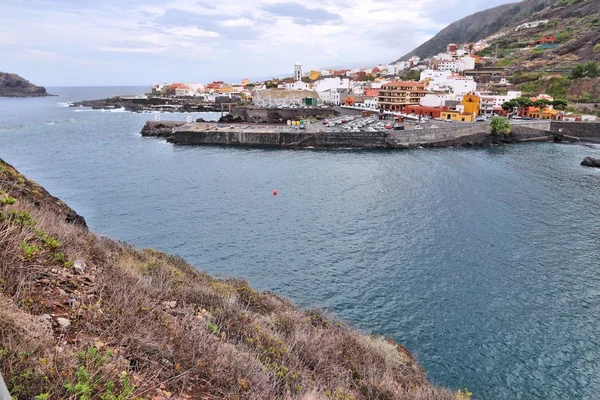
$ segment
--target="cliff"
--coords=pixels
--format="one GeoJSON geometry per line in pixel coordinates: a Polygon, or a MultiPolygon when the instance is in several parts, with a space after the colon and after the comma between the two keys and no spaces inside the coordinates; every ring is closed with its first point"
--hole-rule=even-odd
{"type": "Polygon", "coordinates": [[[102,398],[107,399],[385,399],[453,399],[451,392],[428,385],[424,371],[405,348],[389,340],[360,333],[332,316],[316,310],[301,310],[289,301],[274,294],[256,292],[244,281],[233,279],[220,280],[198,271],[182,259],[150,249],[141,250],[94,234],[79,219],[66,218],[73,211],[3,162],[0,171],[0,359],[0,370],[14,399],[102,398]]]}
{"type": "Polygon", "coordinates": [[[37,86],[33,84],[16,74],[0,72],[0,97],[35,97],[52,96],[47,93],[45,87],[37,86]]]}

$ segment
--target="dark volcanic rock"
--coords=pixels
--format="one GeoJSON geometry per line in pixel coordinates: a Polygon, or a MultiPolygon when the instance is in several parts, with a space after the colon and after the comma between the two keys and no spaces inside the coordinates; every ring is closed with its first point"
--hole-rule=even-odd
{"type": "Polygon", "coordinates": [[[598,168],[600,168],[600,159],[596,159],[592,157],[587,157],[582,161],[581,165],[584,166],[598,168]]]}
{"type": "Polygon", "coordinates": [[[231,114],[227,114],[219,119],[218,123],[240,123],[247,122],[242,116],[235,117],[231,114]]]}
{"type": "Polygon", "coordinates": [[[147,121],[143,128],[142,127],[141,135],[145,137],[167,137],[171,135],[174,128],[185,125],[187,122],[177,121],[147,121]]]}
{"type": "Polygon", "coordinates": [[[37,86],[33,84],[16,74],[0,72],[0,97],[35,97],[52,96],[47,93],[45,87],[37,86]]]}

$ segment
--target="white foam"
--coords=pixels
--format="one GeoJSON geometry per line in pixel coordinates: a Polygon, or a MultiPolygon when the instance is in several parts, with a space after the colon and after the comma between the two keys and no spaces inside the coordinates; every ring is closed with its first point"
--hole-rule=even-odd
{"type": "Polygon", "coordinates": [[[57,105],[61,107],[69,107],[73,105],[73,103],[71,102],[58,102],[57,105]]]}

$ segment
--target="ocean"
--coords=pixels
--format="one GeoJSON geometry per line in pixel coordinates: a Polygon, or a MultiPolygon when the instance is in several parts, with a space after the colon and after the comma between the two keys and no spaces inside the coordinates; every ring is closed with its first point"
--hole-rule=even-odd
{"type": "MultiPolygon", "coordinates": [[[[66,107],[71,101],[141,93],[148,88],[121,87],[47,88],[59,97],[23,99],[0,99],[0,156],[82,214],[92,230],[102,235],[178,255],[212,275],[245,278],[257,289],[278,292],[305,307],[317,306],[333,312],[363,331],[392,337],[415,354],[433,383],[455,389],[468,387],[476,399],[597,399],[600,392],[600,214],[600,171],[579,166],[585,155],[600,157],[600,149],[578,145],[528,144],[486,148],[395,151],[321,151],[172,146],[161,139],[141,138],[139,131],[152,114],[135,114],[122,111],[105,112],[66,107]]],[[[218,113],[195,113],[193,118],[217,119],[218,113]]],[[[160,118],[185,120],[187,115],[163,113],[160,118]]]]}

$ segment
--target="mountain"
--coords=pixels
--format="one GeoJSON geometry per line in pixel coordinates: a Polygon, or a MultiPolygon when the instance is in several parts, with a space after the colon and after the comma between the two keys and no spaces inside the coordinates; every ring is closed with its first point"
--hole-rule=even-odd
{"type": "Polygon", "coordinates": [[[0,72],[0,97],[37,97],[50,96],[44,87],[34,85],[25,79],[16,74],[0,72]]]}
{"type": "Polygon", "coordinates": [[[580,0],[525,0],[518,3],[510,3],[473,14],[451,24],[441,31],[431,39],[396,61],[406,60],[416,55],[422,58],[427,58],[445,51],[448,44],[453,43],[457,44],[475,42],[494,34],[504,28],[518,25],[520,22],[538,19],[537,14],[544,10],[561,3],[578,3],[580,0]]]}

